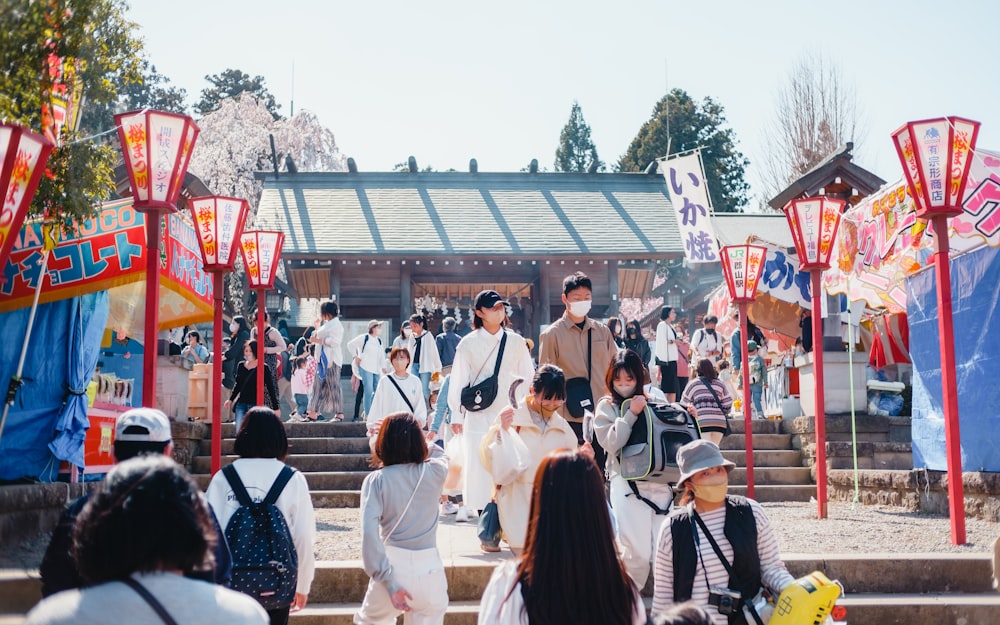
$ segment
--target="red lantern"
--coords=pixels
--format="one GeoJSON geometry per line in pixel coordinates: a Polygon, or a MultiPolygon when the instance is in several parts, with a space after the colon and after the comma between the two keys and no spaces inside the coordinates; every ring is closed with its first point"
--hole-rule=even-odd
{"type": "Polygon", "coordinates": [[[141,211],[159,211],[176,212],[178,199],[199,130],[191,118],[180,114],[149,110],[141,110],[116,115],[115,120],[124,155],[135,209],[141,211]]]}
{"type": "Polygon", "coordinates": [[[940,214],[952,216],[962,213],[962,202],[971,162],[971,155],[975,148],[980,122],[952,116],[909,122],[894,132],[892,136],[909,187],[909,191],[915,202],[917,218],[929,218],[940,214]]]}
{"type": "Polygon", "coordinates": [[[8,255],[13,247],[53,147],[52,143],[41,136],[16,125],[0,124],[0,207],[0,268],[5,263],[8,255]]]}
{"type": "Polygon", "coordinates": [[[761,276],[767,251],[765,247],[753,245],[724,246],[720,252],[725,279],[729,290],[730,299],[734,302],[750,302],[754,300],[761,276]]]}
{"type": "MultiPolygon", "coordinates": [[[[283,244],[284,236],[283,232],[269,231],[252,231],[241,234],[241,250],[246,272],[251,289],[271,289],[273,285],[283,244]]],[[[259,303],[263,308],[263,302],[259,303]]]]}
{"type": "Polygon", "coordinates": [[[200,241],[205,272],[232,270],[237,254],[237,247],[249,210],[249,206],[246,200],[236,198],[217,196],[209,196],[191,199],[189,204],[195,229],[200,241]]]}
{"type": "Polygon", "coordinates": [[[792,235],[801,270],[808,271],[830,269],[830,258],[834,248],[842,211],[845,205],[844,201],[821,196],[804,199],[792,200],[784,210],[792,235]]]}

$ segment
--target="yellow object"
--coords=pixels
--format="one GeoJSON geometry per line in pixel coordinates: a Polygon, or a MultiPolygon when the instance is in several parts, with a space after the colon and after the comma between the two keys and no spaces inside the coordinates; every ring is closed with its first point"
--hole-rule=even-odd
{"type": "Polygon", "coordinates": [[[815,571],[808,575],[798,579],[781,593],[777,600],[769,625],[821,625],[826,620],[843,590],[839,582],[830,580],[821,572],[815,571]]]}

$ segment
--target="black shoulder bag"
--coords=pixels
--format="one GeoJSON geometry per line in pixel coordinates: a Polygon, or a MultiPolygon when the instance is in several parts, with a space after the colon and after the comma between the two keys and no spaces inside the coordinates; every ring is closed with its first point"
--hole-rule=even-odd
{"type": "Polygon", "coordinates": [[[393,384],[408,407],[411,413],[414,413],[414,407],[408,398],[405,393],[393,377],[391,373],[385,377],[393,384]]]}
{"type": "Polygon", "coordinates": [[[721,401],[711,383],[704,380],[704,378],[700,378],[700,380],[708,389],[718,406],[726,422],[726,426],[724,436],[728,436],[731,432],[727,411],[725,410],[721,401]]]}
{"type": "Polygon", "coordinates": [[[490,377],[475,385],[471,385],[461,390],[461,404],[467,411],[474,412],[481,411],[491,406],[494,402],[498,393],[499,383],[499,373],[502,363],[503,355],[507,338],[507,333],[504,329],[499,345],[494,372],[490,377]]]}
{"type": "Polygon", "coordinates": [[[593,411],[594,406],[590,381],[592,364],[592,327],[588,330],[587,347],[587,377],[575,377],[566,381],[566,407],[571,417],[575,419],[582,419],[588,409],[593,411]]]}

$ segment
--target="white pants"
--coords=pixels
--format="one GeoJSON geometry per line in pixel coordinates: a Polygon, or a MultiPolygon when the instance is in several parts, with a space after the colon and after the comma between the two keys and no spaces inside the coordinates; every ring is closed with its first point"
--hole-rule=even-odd
{"type": "MultiPolygon", "coordinates": [[[[618,475],[613,475],[610,484],[610,500],[617,527],[617,540],[620,554],[628,572],[639,589],[644,587],[650,571],[660,530],[668,515],[657,515],[652,508],[634,496],[626,480],[618,475]]],[[[670,486],[665,484],[639,484],[641,495],[652,501],[662,509],[668,508],[672,497],[670,486]]]]}
{"type": "Polygon", "coordinates": [[[466,412],[463,429],[465,446],[465,457],[463,467],[463,497],[466,506],[474,511],[482,510],[493,499],[493,483],[491,474],[487,471],[479,456],[480,443],[497,416],[491,409],[480,412],[466,412]]]}
{"type": "Polygon", "coordinates": [[[447,582],[445,571],[437,549],[408,550],[386,545],[385,550],[392,565],[394,580],[413,597],[408,602],[411,610],[403,613],[393,607],[389,593],[381,582],[370,581],[361,607],[352,620],[357,625],[394,625],[400,613],[404,614],[404,625],[442,625],[448,605],[447,582]]]}

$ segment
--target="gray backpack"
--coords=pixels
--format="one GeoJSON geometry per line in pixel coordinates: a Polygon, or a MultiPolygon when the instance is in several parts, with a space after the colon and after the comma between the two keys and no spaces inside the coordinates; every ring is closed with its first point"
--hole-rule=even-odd
{"type": "MultiPolygon", "coordinates": [[[[621,476],[627,480],[675,484],[680,476],[676,458],[677,450],[685,444],[701,437],[699,428],[694,418],[679,404],[648,403],[642,415],[637,418],[627,442],[618,453],[621,476]]],[[[624,400],[620,408],[622,416],[628,408],[631,400],[624,400]]]]}

